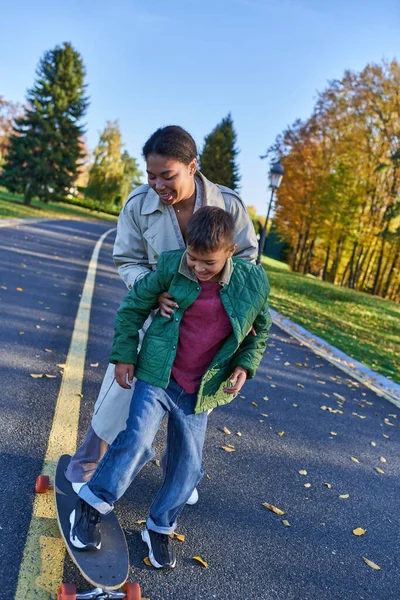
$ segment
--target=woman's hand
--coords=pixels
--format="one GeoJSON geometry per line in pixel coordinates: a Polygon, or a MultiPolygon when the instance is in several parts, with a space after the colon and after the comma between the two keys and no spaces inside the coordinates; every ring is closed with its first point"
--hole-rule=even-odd
{"type": "Polygon", "coordinates": [[[240,366],[236,366],[229,380],[233,385],[229,387],[224,388],[224,393],[229,394],[234,394],[240,391],[246,381],[248,372],[247,370],[240,366]]]}
{"type": "Polygon", "coordinates": [[[115,365],[115,378],[117,382],[122,388],[127,389],[131,389],[131,385],[133,381],[134,375],[134,364],[117,363],[115,365]]]}
{"type": "Polygon", "coordinates": [[[165,293],[160,294],[158,298],[159,308],[160,306],[160,312],[161,316],[168,318],[174,314],[174,308],[179,308],[178,304],[174,300],[173,296],[172,296],[167,292],[163,292],[165,293]]]}

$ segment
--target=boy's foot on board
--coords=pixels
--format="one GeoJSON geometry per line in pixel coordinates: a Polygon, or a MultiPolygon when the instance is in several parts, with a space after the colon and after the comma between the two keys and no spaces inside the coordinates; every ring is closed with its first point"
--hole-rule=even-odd
{"type": "Polygon", "coordinates": [[[71,526],[70,533],[70,541],[73,546],[82,550],[100,550],[101,546],[101,532],[100,528],[101,516],[99,512],[79,497],[76,504],[76,505],[70,516],[70,522],[71,526]]]}
{"type": "Polygon", "coordinates": [[[171,569],[175,567],[176,563],[176,559],[172,540],[170,536],[166,534],[162,534],[148,529],[147,528],[142,531],[142,540],[147,544],[149,551],[149,558],[152,565],[156,568],[162,568],[171,569]]]}

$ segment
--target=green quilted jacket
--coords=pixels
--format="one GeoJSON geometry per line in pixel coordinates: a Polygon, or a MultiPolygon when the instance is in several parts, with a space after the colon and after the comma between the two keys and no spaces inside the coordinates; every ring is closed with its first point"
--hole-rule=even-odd
{"type": "MultiPolygon", "coordinates": [[[[155,386],[167,389],[178,344],[180,322],[184,312],[199,296],[201,288],[194,273],[187,266],[183,250],[163,252],[159,257],[157,270],[137,281],[123,301],[118,311],[115,326],[115,335],[110,359],[112,363],[120,362],[135,365],[135,377],[155,386]],[[137,352],[140,330],[152,310],[158,307],[158,296],[166,290],[173,296],[179,307],[171,318],[166,318],[157,313],[146,333],[139,354],[137,352]],[[181,267],[184,261],[186,268],[181,267]]],[[[267,303],[269,284],[264,269],[247,261],[233,257],[231,266],[232,270],[229,282],[220,288],[221,301],[230,319],[233,332],[226,340],[203,375],[197,397],[195,414],[230,402],[234,396],[223,392],[235,366],[239,365],[248,370],[248,378],[253,377],[264,353],[271,321],[267,303]],[[247,334],[253,325],[258,335],[247,334]]]]}

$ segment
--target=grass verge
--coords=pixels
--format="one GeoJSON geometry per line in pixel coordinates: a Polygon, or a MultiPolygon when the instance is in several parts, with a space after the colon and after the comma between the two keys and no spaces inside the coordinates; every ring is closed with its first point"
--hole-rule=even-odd
{"type": "Polygon", "coordinates": [[[33,199],[31,207],[23,205],[23,196],[16,194],[12,194],[1,188],[0,191],[0,219],[23,218],[62,218],[99,219],[117,222],[117,217],[109,214],[85,208],[64,203],[59,203],[53,202],[45,203],[37,199],[33,199]]]}
{"type": "Polygon", "coordinates": [[[398,358],[400,354],[400,305],[368,294],[333,285],[313,277],[291,272],[287,264],[264,257],[263,264],[267,272],[271,287],[270,305],[279,312],[335,346],[355,359],[400,384],[400,371],[398,358]]]}

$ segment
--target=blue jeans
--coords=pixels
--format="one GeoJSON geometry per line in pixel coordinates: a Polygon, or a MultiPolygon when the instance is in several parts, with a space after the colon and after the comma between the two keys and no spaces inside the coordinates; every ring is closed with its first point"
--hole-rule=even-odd
{"type": "Polygon", "coordinates": [[[207,412],[193,414],[198,395],[186,393],[172,378],[166,390],[138,380],[134,390],[126,429],[120,433],[111,445],[88,483],[81,488],[79,495],[102,514],[107,514],[113,509],[114,502],[121,498],[140,470],[154,455],[152,444],[164,416],[168,413],[168,429],[166,455],[166,469],[161,487],[153,501],[147,521],[147,527],[159,533],[170,534],[175,530],[177,519],[194,489],[203,475],[202,465],[202,453],[207,423],[207,412]]]}

